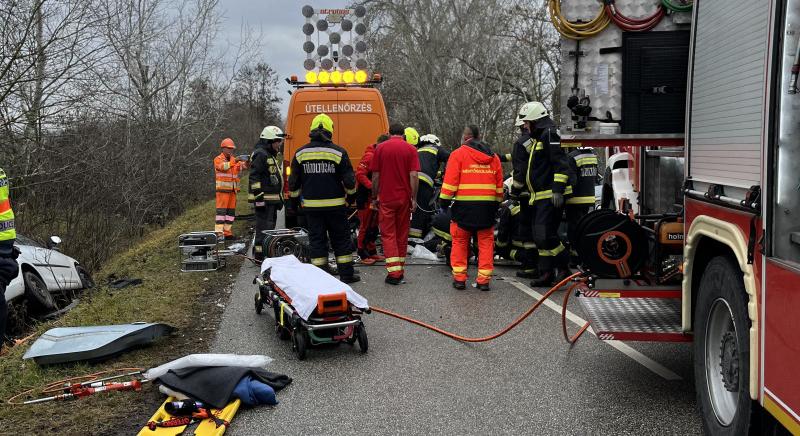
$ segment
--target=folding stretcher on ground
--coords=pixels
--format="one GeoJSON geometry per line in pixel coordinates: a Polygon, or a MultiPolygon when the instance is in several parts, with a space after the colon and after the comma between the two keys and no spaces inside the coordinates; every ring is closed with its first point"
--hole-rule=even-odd
{"type": "Polygon", "coordinates": [[[369,312],[369,307],[366,299],[354,291],[351,287],[315,266],[303,263],[294,256],[290,255],[274,258],[266,258],[262,264],[261,273],[253,282],[259,286],[255,296],[255,311],[260,314],[265,305],[274,309],[276,334],[282,340],[292,339],[294,351],[300,360],[304,359],[309,346],[330,343],[339,343],[344,342],[351,344],[357,342],[362,352],[366,352],[368,348],[368,341],[361,315],[369,312]]]}

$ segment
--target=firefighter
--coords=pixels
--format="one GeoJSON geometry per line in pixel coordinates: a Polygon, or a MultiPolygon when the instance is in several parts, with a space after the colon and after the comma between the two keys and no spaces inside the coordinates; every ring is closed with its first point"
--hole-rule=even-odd
{"type": "Polygon", "coordinates": [[[494,226],[498,206],[503,198],[503,174],[499,158],[480,140],[479,129],[472,124],[464,129],[462,146],[452,153],[446,170],[440,196],[443,208],[452,203],[451,213],[452,217],[450,232],[452,239],[451,265],[453,274],[453,287],[459,290],[466,289],[470,237],[476,233],[478,248],[478,264],[477,287],[483,291],[490,291],[489,283],[493,272],[494,242],[494,226]]]}
{"type": "MultiPolygon", "coordinates": [[[[520,271],[516,272],[517,277],[529,279],[538,278],[539,274],[537,269],[538,255],[533,238],[532,226],[532,208],[530,204],[530,193],[527,188],[526,179],[530,155],[528,151],[532,140],[525,122],[518,117],[514,124],[520,131],[520,135],[512,147],[512,185],[510,191],[510,197],[514,200],[518,200],[519,204],[516,210],[519,216],[515,220],[517,224],[513,229],[510,254],[513,254],[513,259],[521,264],[520,271]]],[[[520,108],[520,112],[526,111],[526,107],[533,103],[527,103],[520,108]]]]}
{"type": "Polygon", "coordinates": [[[353,265],[353,248],[350,232],[347,207],[354,199],[356,191],[355,175],[346,150],[332,142],[334,127],[333,121],[327,114],[319,114],[312,121],[310,128],[310,142],[298,149],[291,163],[290,177],[288,181],[291,198],[296,202],[302,200],[302,207],[308,224],[311,263],[328,271],[328,239],[333,249],[340,278],[344,283],[352,283],[360,281],[360,277],[355,273],[353,265]]]}
{"type": "Polygon", "coordinates": [[[17,277],[19,269],[16,259],[19,251],[14,247],[16,235],[14,214],[11,208],[9,196],[10,187],[8,179],[4,171],[0,168],[0,349],[6,340],[7,303],[5,299],[5,292],[6,288],[13,279],[17,277]]]}
{"type": "Polygon", "coordinates": [[[359,224],[357,253],[361,259],[362,263],[369,264],[385,260],[385,257],[379,255],[377,251],[376,242],[378,234],[378,211],[374,204],[374,200],[371,195],[372,185],[370,166],[375,150],[379,144],[389,139],[389,135],[380,135],[375,144],[367,146],[356,170],[356,178],[358,183],[357,194],[357,203],[359,224]]]}
{"type": "Polygon", "coordinates": [[[570,251],[571,263],[577,264],[576,239],[575,231],[579,220],[593,210],[596,201],[595,196],[595,187],[597,183],[598,169],[598,158],[593,148],[575,148],[568,153],[569,161],[573,178],[572,182],[573,194],[566,199],[565,211],[567,222],[567,232],[570,251]]]}
{"type": "Polygon", "coordinates": [[[434,181],[437,177],[441,167],[445,166],[450,155],[448,151],[442,149],[440,140],[436,135],[429,134],[421,137],[417,149],[420,169],[418,173],[419,187],[416,199],[418,207],[412,212],[411,226],[408,237],[420,239],[424,238],[430,228],[430,222],[436,208],[434,202],[434,181]]]}
{"type": "Polygon", "coordinates": [[[222,234],[225,239],[233,239],[235,238],[232,232],[232,225],[235,219],[236,205],[236,196],[240,189],[239,184],[241,170],[246,167],[246,163],[233,156],[232,152],[235,148],[234,140],[225,137],[220,144],[221,152],[214,160],[216,192],[216,208],[215,233],[222,234]]]}
{"type": "Polygon", "coordinates": [[[267,126],[262,130],[259,141],[250,157],[250,169],[248,202],[253,203],[256,221],[255,226],[255,235],[253,251],[256,259],[260,261],[264,258],[262,243],[267,230],[274,230],[277,218],[277,212],[283,208],[281,167],[275,156],[282,151],[282,143],[284,135],[281,129],[275,126],[267,126]]]}
{"type": "Polygon", "coordinates": [[[389,127],[391,138],[378,146],[371,163],[372,177],[372,192],[379,210],[379,223],[387,271],[385,282],[392,285],[400,285],[403,280],[411,211],[415,209],[418,186],[419,162],[416,149],[408,143],[406,138],[413,140],[416,131],[410,132],[398,123],[389,127]]]}
{"type": "Polygon", "coordinates": [[[552,285],[568,276],[568,254],[558,235],[566,195],[571,194],[571,188],[568,184],[571,172],[567,155],[561,147],[560,137],[556,126],[545,107],[540,102],[533,102],[522,106],[518,118],[526,124],[531,137],[526,146],[530,154],[526,176],[526,183],[530,197],[529,203],[532,207],[532,220],[533,238],[538,250],[538,268],[540,277],[530,283],[535,287],[552,285]]]}

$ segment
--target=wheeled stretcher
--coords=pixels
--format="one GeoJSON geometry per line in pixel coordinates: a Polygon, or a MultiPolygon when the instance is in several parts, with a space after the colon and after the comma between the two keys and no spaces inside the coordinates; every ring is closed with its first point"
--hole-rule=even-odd
{"type": "Polygon", "coordinates": [[[368,350],[368,340],[361,314],[370,313],[367,300],[356,292],[349,286],[315,266],[303,263],[293,255],[274,258],[266,258],[262,264],[261,273],[254,281],[259,287],[255,295],[255,311],[260,314],[266,305],[274,310],[276,335],[283,340],[292,339],[293,349],[299,359],[305,359],[309,347],[320,344],[345,342],[351,344],[357,342],[362,353],[368,350]]]}

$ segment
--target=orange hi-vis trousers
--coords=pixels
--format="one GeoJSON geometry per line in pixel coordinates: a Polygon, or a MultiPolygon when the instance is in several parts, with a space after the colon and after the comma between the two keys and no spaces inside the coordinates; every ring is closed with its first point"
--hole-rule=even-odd
{"type": "Polygon", "coordinates": [[[216,192],[216,205],[215,228],[215,232],[219,234],[223,234],[225,237],[232,236],[232,225],[235,218],[237,193],[233,192],[216,192]]]}
{"type": "MultiPolygon", "coordinates": [[[[451,222],[450,231],[452,237],[451,264],[454,281],[466,282],[468,277],[467,273],[470,239],[473,233],[458,226],[456,222],[451,222]]],[[[494,245],[494,232],[492,227],[476,231],[478,247],[478,268],[477,283],[482,284],[489,284],[493,271],[494,245]]]]}

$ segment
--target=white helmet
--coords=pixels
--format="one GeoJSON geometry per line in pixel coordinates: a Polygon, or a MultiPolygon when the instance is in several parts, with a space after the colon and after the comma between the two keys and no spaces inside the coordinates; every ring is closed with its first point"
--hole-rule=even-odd
{"type": "Polygon", "coordinates": [[[439,138],[435,135],[431,134],[425,134],[427,135],[423,135],[420,139],[420,143],[426,143],[433,144],[437,146],[441,146],[441,142],[439,138]]]}
{"type": "Polygon", "coordinates": [[[262,131],[260,137],[262,139],[271,140],[282,139],[285,135],[281,129],[275,126],[266,126],[262,131]]]}
{"type": "Polygon", "coordinates": [[[547,110],[542,103],[533,101],[535,102],[527,102],[521,107],[517,118],[517,122],[522,121],[535,121],[548,116],[549,114],[547,110]]]}

